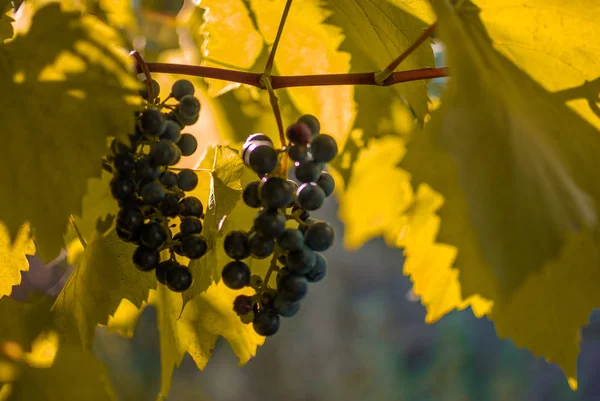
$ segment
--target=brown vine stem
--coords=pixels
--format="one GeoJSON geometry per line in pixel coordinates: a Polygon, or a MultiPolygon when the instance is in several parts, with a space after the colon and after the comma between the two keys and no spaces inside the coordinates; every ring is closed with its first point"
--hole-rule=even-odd
{"type": "Polygon", "coordinates": [[[139,72],[143,72],[145,76],[146,80],[146,85],[148,94],[148,98],[154,103],[155,95],[153,89],[152,81],[150,71],[147,64],[141,55],[135,49],[128,54],[135,59],[136,63],[136,68],[139,72]]]}
{"type": "Polygon", "coordinates": [[[270,75],[272,71],[275,56],[285,24],[293,0],[287,0],[285,6],[279,25],[277,33],[270,52],[269,57],[266,64],[264,72],[265,75],[270,75]]]}
{"type": "Polygon", "coordinates": [[[393,73],[398,66],[408,57],[424,42],[431,36],[434,31],[436,27],[436,23],[433,23],[399,56],[394,60],[380,72],[375,74],[375,79],[376,83],[381,84],[387,80],[393,73]]]}
{"type": "MultiPolygon", "coordinates": [[[[375,80],[375,72],[339,74],[304,75],[298,76],[270,76],[272,88],[279,89],[293,87],[320,86],[359,85],[389,86],[401,83],[442,77],[446,77],[449,73],[446,67],[430,68],[401,71],[392,73],[383,83],[377,84],[375,80]]],[[[209,67],[179,64],[159,63],[145,63],[151,73],[165,73],[192,76],[222,80],[244,84],[262,89],[266,88],[259,82],[263,74],[209,67]]],[[[139,66],[137,72],[142,72],[139,66]]]]}
{"type": "Polygon", "coordinates": [[[83,248],[85,249],[87,248],[87,244],[85,240],[74,219],[73,215],[69,215],[69,222],[72,227],[74,230],[83,248]]]}

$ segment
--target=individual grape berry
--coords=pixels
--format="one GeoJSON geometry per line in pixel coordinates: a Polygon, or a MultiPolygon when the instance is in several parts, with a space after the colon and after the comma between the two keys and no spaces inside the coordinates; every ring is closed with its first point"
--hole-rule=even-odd
{"type": "Polygon", "coordinates": [[[316,262],[312,269],[311,269],[306,273],[304,275],[309,283],[315,283],[322,280],[326,276],[327,270],[327,262],[325,257],[319,253],[315,253],[316,257],[316,262]]]}
{"type": "Polygon", "coordinates": [[[295,170],[295,175],[298,180],[303,183],[317,182],[321,172],[321,169],[319,165],[311,162],[305,163],[297,163],[295,170]]]}
{"type": "Polygon", "coordinates": [[[188,268],[178,265],[178,266],[168,270],[166,274],[166,282],[167,286],[171,291],[176,292],[182,292],[190,288],[193,282],[192,275],[188,268]]]}
{"type": "Polygon", "coordinates": [[[180,125],[175,122],[170,120],[166,120],[164,130],[161,135],[161,139],[165,139],[174,143],[180,140],[181,134],[181,130],[180,125]]]}
{"type": "Polygon", "coordinates": [[[115,230],[119,238],[124,241],[127,242],[137,243],[139,239],[139,231],[132,231],[125,229],[121,224],[117,223],[115,230]]]}
{"type": "Polygon", "coordinates": [[[117,176],[112,179],[110,184],[111,192],[114,198],[119,201],[124,201],[134,196],[135,194],[136,186],[134,180],[130,178],[126,177],[119,177],[117,176]]]}
{"type": "Polygon", "coordinates": [[[276,167],[278,163],[278,155],[271,142],[263,141],[252,141],[245,143],[249,145],[245,146],[242,155],[245,164],[258,174],[263,175],[271,173],[276,167]]]}
{"type": "Polygon", "coordinates": [[[185,235],[194,234],[201,234],[203,227],[202,222],[199,218],[195,217],[182,217],[180,225],[180,232],[185,235]]]}
{"type": "Polygon", "coordinates": [[[250,283],[250,270],[247,264],[241,261],[232,261],[225,266],[222,271],[222,279],[224,283],[228,288],[235,289],[240,289],[246,286],[250,283]]]}
{"type": "Polygon", "coordinates": [[[272,289],[266,289],[260,294],[258,302],[259,302],[261,310],[262,309],[273,309],[274,307],[274,301],[277,295],[276,291],[272,289]]]}
{"type": "Polygon", "coordinates": [[[193,96],[195,93],[195,89],[193,84],[189,80],[181,79],[174,82],[171,89],[171,96],[179,101],[185,96],[193,96]]]}
{"type": "Polygon", "coordinates": [[[260,181],[254,181],[246,185],[243,192],[242,197],[245,204],[253,208],[257,208],[261,206],[261,202],[259,196],[259,187],[261,183],[260,181]]]}
{"type": "Polygon", "coordinates": [[[301,116],[298,120],[299,123],[303,123],[307,125],[310,129],[313,137],[319,134],[320,132],[320,122],[314,115],[308,114],[301,116]]]}
{"type": "Polygon", "coordinates": [[[192,125],[197,121],[199,114],[201,106],[199,100],[192,95],[185,95],[178,101],[180,102],[177,108],[177,113],[179,118],[187,125],[192,125]]]}
{"type": "Polygon", "coordinates": [[[298,122],[289,126],[286,132],[286,137],[291,143],[305,145],[309,143],[311,139],[312,135],[311,130],[309,126],[302,122],[298,122]]]}
{"type": "Polygon", "coordinates": [[[177,180],[177,184],[179,188],[185,191],[190,191],[197,187],[198,182],[198,178],[196,174],[193,170],[189,169],[183,169],[178,173],[177,180]]]}
{"type": "Polygon", "coordinates": [[[310,161],[311,157],[308,147],[305,145],[296,144],[292,144],[287,148],[288,154],[291,160],[302,163],[310,161]]]}
{"type": "Polygon", "coordinates": [[[285,317],[293,317],[299,311],[300,307],[300,301],[291,301],[279,296],[275,298],[274,305],[274,309],[280,316],[285,317]]]}
{"type": "Polygon", "coordinates": [[[233,305],[233,309],[235,313],[239,316],[249,314],[253,309],[253,302],[252,297],[245,295],[240,295],[235,298],[233,305]]]}
{"type": "Polygon", "coordinates": [[[290,187],[286,180],[279,177],[270,177],[261,183],[260,188],[260,196],[262,204],[269,209],[275,209],[284,207],[288,205],[292,199],[292,192],[290,191],[290,187]]]}
{"type": "Polygon", "coordinates": [[[173,154],[171,160],[170,160],[168,165],[171,166],[173,166],[180,162],[182,156],[181,151],[176,145],[173,145],[173,154]]]}
{"type": "Polygon", "coordinates": [[[182,156],[190,156],[196,152],[197,148],[197,142],[196,138],[192,135],[187,133],[181,135],[179,141],[175,144],[180,148],[182,156]]]}
{"type": "Polygon", "coordinates": [[[202,217],[203,213],[203,205],[201,201],[197,198],[193,196],[187,196],[180,200],[180,215],[187,217],[189,216],[202,217]]]}
{"type": "Polygon", "coordinates": [[[256,333],[262,336],[271,336],[275,334],[278,330],[280,325],[280,319],[278,314],[273,310],[266,309],[268,310],[263,310],[256,313],[253,323],[253,327],[256,333]]]}
{"type": "Polygon", "coordinates": [[[283,299],[291,301],[298,301],[305,297],[307,292],[308,287],[308,283],[305,277],[300,275],[294,274],[288,274],[281,277],[281,278],[277,283],[277,287],[279,292],[279,296],[283,299]]]}
{"type": "Polygon", "coordinates": [[[304,236],[300,230],[292,228],[286,228],[284,232],[277,238],[277,243],[283,250],[288,251],[298,251],[304,248],[304,236]]]}
{"type": "Polygon", "coordinates": [[[160,169],[154,165],[148,156],[144,157],[136,162],[136,175],[139,180],[146,181],[150,181],[154,180],[158,178],[160,174],[160,169]]]}
{"type": "Polygon", "coordinates": [[[299,251],[289,252],[287,256],[287,266],[290,272],[298,274],[304,274],[311,270],[314,266],[316,262],[316,254],[311,250],[305,247],[299,251]]]}
{"type": "Polygon", "coordinates": [[[160,179],[161,184],[168,188],[173,187],[177,185],[177,174],[172,171],[168,170],[166,170],[161,174],[160,179]]]}
{"type": "Polygon", "coordinates": [[[237,260],[241,260],[246,258],[250,256],[249,237],[248,233],[240,230],[234,230],[227,234],[224,240],[224,249],[227,255],[231,258],[237,260]]]}
{"type": "Polygon", "coordinates": [[[170,232],[159,220],[153,220],[149,222],[144,224],[141,229],[140,239],[142,244],[147,247],[153,249],[157,249],[161,248],[170,237],[170,232]]]}
{"type": "Polygon", "coordinates": [[[155,273],[157,281],[162,284],[165,285],[167,284],[167,275],[168,271],[174,268],[176,268],[180,265],[175,261],[171,260],[167,260],[160,263],[156,268],[155,273]]]}
{"type": "Polygon", "coordinates": [[[166,139],[162,139],[158,142],[156,142],[151,145],[149,157],[153,165],[158,166],[166,166],[170,165],[171,161],[175,158],[177,154],[177,150],[174,144],[170,141],[166,139]]]}
{"type": "Polygon", "coordinates": [[[257,232],[254,232],[249,235],[248,243],[251,254],[253,258],[259,259],[263,259],[269,257],[273,253],[275,245],[273,239],[266,238],[257,232]]]}
{"type": "Polygon", "coordinates": [[[197,259],[201,257],[206,253],[208,249],[208,245],[205,239],[200,235],[195,234],[193,235],[184,236],[181,242],[181,250],[183,255],[191,259],[197,259]]]}
{"type": "Polygon", "coordinates": [[[140,121],[142,129],[146,135],[153,136],[157,136],[161,134],[164,130],[164,126],[165,122],[162,113],[156,108],[152,107],[145,110],[140,117],[140,121]]]}
{"type": "Polygon", "coordinates": [[[297,197],[296,193],[299,187],[299,185],[294,181],[290,180],[286,180],[287,191],[291,194],[291,198],[287,205],[286,204],[285,208],[289,208],[294,206],[296,203],[297,197]]]}
{"type": "MultiPolygon", "coordinates": [[[[147,80],[145,80],[142,82],[144,86],[142,90],[140,90],[140,96],[146,100],[152,100],[154,99],[149,99],[149,95],[147,85],[147,80]]],[[[155,80],[151,78],[151,84],[153,89],[153,93],[155,98],[159,96],[160,92],[160,87],[159,83],[155,80]]]]}
{"type": "Polygon", "coordinates": [[[180,233],[175,234],[173,238],[173,245],[171,249],[177,254],[181,256],[185,256],[182,250],[182,242],[185,237],[184,233],[178,232],[180,233]]]}
{"type": "Polygon", "coordinates": [[[304,224],[298,227],[300,231],[304,234],[305,234],[308,228],[313,224],[318,223],[316,222],[320,221],[310,217],[304,220],[304,224]]]}
{"type": "Polygon", "coordinates": [[[317,181],[316,182],[318,186],[322,188],[324,192],[326,197],[330,196],[333,193],[335,189],[335,181],[332,175],[324,171],[322,171],[317,181]]]}
{"type": "Polygon", "coordinates": [[[330,248],[333,243],[334,239],[334,231],[330,224],[323,222],[318,222],[311,225],[306,231],[304,237],[304,241],[306,245],[311,249],[319,252],[324,251],[330,248]]]}
{"type": "Polygon", "coordinates": [[[313,138],[311,142],[311,153],[315,162],[322,163],[327,163],[337,156],[338,150],[337,144],[334,138],[328,135],[324,134],[320,134],[313,138]]]}
{"type": "Polygon", "coordinates": [[[319,209],[323,204],[326,198],[325,193],[317,184],[312,182],[310,183],[306,183],[301,186],[300,187],[297,192],[298,199],[297,202],[303,209],[311,211],[319,209]]]}
{"type": "Polygon", "coordinates": [[[118,173],[118,175],[122,177],[131,175],[135,169],[135,162],[132,154],[128,151],[122,151],[117,154],[114,159],[113,164],[115,169],[118,173]]]}
{"type": "Polygon", "coordinates": [[[138,209],[134,208],[122,208],[119,212],[117,216],[117,225],[126,230],[130,232],[138,232],[141,228],[143,226],[144,218],[142,214],[138,209]]]}
{"type": "Polygon", "coordinates": [[[165,192],[162,184],[156,181],[151,182],[146,184],[141,188],[140,194],[145,203],[149,205],[155,206],[159,204],[165,197],[165,192]]]}
{"type": "Polygon", "coordinates": [[[254,226],[255,230],[267,238],[276,238],[280,236],[285,229],[286,217],[282,213],[277,210],[264,209],[257,214],[254,221],[254,226]]]}
{"type": "Polygon", "coordinates": [[[256,133],[247,137],[243,146],[243,149],[245,149],[249,146],[254,143],[262,142],[266,142],[267,145],[273,146],[273,141],[266,135],[262,133],[256,133]]]}
{"type": "Polygon", "coordinates": [[[185,126],[185,125],[178,117],[176,112],[174,111],[170,111],[165,117],[167,121],[171,121],[175,122],[182,130],[185,126]]]}
{"type": "Polygon", "coordinates": [[[133,255],[133,261],[136,268],[142,271],[149,271],[154,269],[158,266],[160,258],[159,252],[155,249],[148,248],[142,245],[137,247],[133,255]]]}
{"type": "Polygon", "coordinates": [[[178,196],[172,193],[167,193],[161,203],[160,208],[162,214],[166,217],[175,217],[180,214],[181,208],[178,196]]]}

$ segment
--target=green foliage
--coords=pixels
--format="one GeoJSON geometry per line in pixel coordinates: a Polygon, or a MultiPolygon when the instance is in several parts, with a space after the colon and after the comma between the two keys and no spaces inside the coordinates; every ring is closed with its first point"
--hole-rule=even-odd
{"type": "Polygon", "coordinates": [[[19,230],[14,241],[11,241],[11,237],[6,227],[0,224],[0,298],[6,295],[10,295],[13,286],[20,284],[21,280],[21,271],[28,271],[29,265],[25,255],[34,255],[36,250],[28,225],[22,226],[19,230]]]}
{"type": "Polygon", "coordinates": [[[14,31],[12,25],[13,19],[6,14],[12,9],[12,5],[10,0],[2,0],[0,3],[0,43],[7,39],[12,38],[14,31]]]}

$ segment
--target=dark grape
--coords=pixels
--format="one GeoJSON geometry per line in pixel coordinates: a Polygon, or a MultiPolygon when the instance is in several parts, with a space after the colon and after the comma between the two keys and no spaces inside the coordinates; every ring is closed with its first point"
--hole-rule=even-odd
{"type": "Polygon", "coordinates": [[[166,120],[175,122],[180,128],[181,129],[185,128],[185,124],[181,121],[180,120],[175,112],[176,111],[170,111],[166,116],[166,120]]]}
{"type": "Polygon", "coordinates": [[[180,216],[189,216],[202,217],[203,211],[203,205],[201,201],[197,198],[193,196],[187,196],[180,200],[180,216]]]}
{"type": "Polygon", "coordinates": [[[192,95],[185,95],[179,99],[179,104],[177,108],[179,116],[185,118],[182,121],[188,125],[185,120],[190,120],[197,119],[200,111],[201,106],[199,100],[192,95]]]}
{"type": "Polygon", "coordinates": [[[122,226],[117,223],[115,230],[119,238],[126,242],[131,242],[136,244],[139,239],[139,231],[134,231],[126,229],[122,226]]]}
{"type": "Polygon", "coordinates": [[[155,249],[153,249],[143,246],[138,246],[134,252],[133,256],[133,260],[134,264],[139,270],[144,271],[149,271],[156,268],[158,266],[160,258],[159,252],[155,249]]]}
{"type": "Polygon", "coordinates": [[[190,191],[197,187],[198,182],[198,178],[196,174],[193,170],[189,169],[182,169],[178,174],[177,180],[177,184],[179,188],[185,191],[190,191]]]}
{"type": "Polygon", "coordinates": [[[193,96],[195,92],[194,86],[189,80],[181,79],[174,82],[171,89],[171,96],[177,100],[181,100],[185,96],[193,96]]]}
{"type": "Polygon", "coordinates": [[[304,248],[304,236],[300,230],[292,228],[286,228],[284,232],[277,238],[277,243],[283,250],[288,251],[298,251],[304,248]]]}
{"type": "Polygon", "coordinates": [[[176,292],[182,292],[190,288],[193,282],[193,278],[189,269],[180,265],[168,270],[166,274],[166,280],[167,286],[171,291],[176,292]]]}
{"type": "MultiPolygon", "coordinates": [[[[151,84],[153,89],[153,93],[155,98],[159,96],[160,92],[160,87],[159,83],[155,80],[151,78],[151,84]]],[[[144,86],[142,90],[140,90],[140,96],[146,100],[152,100],[154,99],[149,99],[149,95],[147,85],[147,80],[144,80],[143,83],[144,86]]]]}
{"type": "Polygon", "coordinates": [[[316,182],[323,190],[325,194],[326,197],[330,196],[334,191],[335,189],[335,181],[332,175],[322,170],[321,174],[316,182]]]}
{"type": "Polygon", "coordinates": [[[142,244],[147,247],[153,249],[158,249],[163,246],[170,236],[170,232],[159,220],[154,220],[147,223],[142,226],[141,231],[140,239],[142,244]]]}
{"type": "Polygon", "coordinates": [[[256,133],[247,137],[243,146],[243,149],[245,149],[249,146],[254,143],[262,142],[266,142],[269,146],[273,147],[273,141],[267,135],[260,133],[256,133]]]}
{"type": "Polygon", "coordinates": [[[121,201],[127,200],[135,195],[135,183],[133,179],[125,177],[114,177],[111,181],[110,186],[113,197],[118,200],[121,201]]]}
{"type": "Polygon", "coordinates": [[[332,160],[337,155],[338,151],[337,143],[334,138],[328,135],[324,134],[320,134],[315,137],[311,142],[311,153],[315,162],[322,163],[326,163],[332,160]]]}
{"type": "Polygon", "coordinates": [[[297,202],[303,209],[311,211],[319,209],[323,204],[326,198],[325,193],[317,184],[313,183],[305,183],[298,189],[297,194],[298,198],[297,202]]]}
{"type": "Polygon", "coordinates": [[[262,204],[269,209],[275,209],[284,207],[288,205],[292,199],[292,192],[287,180],[277,177],[270,177],[260,185],[260,196],[262,204]]]}
{"type": "Polygon", "coordinates": [[[321,172],[321,169],[319,165],[311,162],[306,163],[300,163],[296,165],[295,170],[295,175],[298,180],[303,183],[317,182],[321,172]]]}
{"type": "Polygon", "coordinates": [[[123,177],[124,176],[128,176],[134,172],[135,168],[135,162],[132,154],[128,151],[122,151],[117,154],[114,159],[113,163],[116,170],[119,176],[123,177]]]}
{"type": "Polygon", "coordinates": [[[318,222],[319,221],[315,219],[310,217],[304,220],[304,222],[305,224],[298,227],[303,234],[305,234],[308,228],[313,224],[318,222]]]}
{"type": "Polygon", "coordinates": [[[181,128],[178,123],[175,122],[168,119],[165,123],[165,128],[162,134],[161,135],[161,139],[163,139],[168,140],[172,142],[176,142],[180,140],[181,132],[181,128]]]}
{"type": "Polygon", "coordinates": [[[260,181],[256,181],[248,183],[244,189],[242,197],[246,205],[253,208],[257,208],[261,206],[261,202],[259,196],[259,187],[261,183],[260,181]]]}
{"type": "Polygon", "coordinates": [[[311,139],[312,135],[311,130],[309,126],[302,122],[298,122],[289,126],[286,132],[286,137],[291,143],[304,145],[309,143],[311,139]]]}
{"type": "Polygon", "coordinates": [[[201,235],[193,234],[195,235],[184,236],[181,242],[181,250],[183,255],[191,259],[197,259],[203,256],[207,251],[208,245],[205,239],[201,235]]]}
{"type": "Polygon", "coordinates": [[[267,310],[269,309],[257,312],[253,322],[253,327],[256,333],[262,336],[271,336],[275,334],[278,330],[280,325],[280,319],[278,314],[273,310],[267,310]]]}
{"type": "Polygon", "coordinates": [[[162,113],[156,108],[152,107],[145,110],[142,114],[140,118],[141,126],[143,130],[146,135],[155,136],[161,134],[164,130],[164,126],[165,122],[162,113]]]}
{"type": "Polygon", "coordinates": [[[266,290],[260,294],[259,301],[261,309],[273,309],[274,307],[274,302],[276,295],[277,297],[277,293],[276,291],[271,289],[266,290]]]}
{"type": "Polygon", "coordinates": [[[299,187],[297,183],[291,180],[286,180],[287,191],[291,194],[291,198],[287,205],[285,206],[286,208],[293,207],[296,202],[297,198],[297,197],[296,193],[299,187]]]}
{"type": "Polygon", "coordinates": [[[182,156],[190,156],[196,152],[197,148],[197,142],[196,138],[192,135],[187,133],[183,133],[176,145],[180,148],[182,156]]]}
{"type": "Polygon", "coordinates": [[[166,170],[161,174],[160,178],[160,182],[166,187],[173,187],[177,185],[177,174],[172,171],[168,170],[166,170]]]}
{"type": "Polygon", "coordinates": [[[291,160],[302,163],[309,161],[311,158],[308,147],[305,145],[293,144],[288,147],[288,154],[291,160]]]}
{"type": "Polygon", "coordinates": [[[166,139],[161,139],[160,141],[152,144],[151,147],[149,156],[151,161],[153,165],[160,166],[165,166],[169,165],[172,159],[176,156],[176,152],[175,145],[170,141],[166,139]]]}
{"type": "Polygon", "coordinates": [[[153,164],[149,156],[144,157],[136,162],[136,174],[138,179],[145,181],[150,181],[154,180],[158,178],[160,174],[160,170],[157,166],[153,165],[153,164]]]}
{"type": "Polygon", "coordinates": [[[257,259],[262,259],[266,258],[272,254],[274,250],[274,242],[271,238],[267,238],[256,232],[252,232],[249,236],[248,242],[251,253],[252,256],[257,259]]]}
{"type": "Polygon", "coordinates": [[[154,181],[144,185],[141,190],[140,194],[145,203],[149,205],[155,206],[159,204],[165,197],[165,192],[162,184],[156,181],[154,181]]]}
{"type": "Polygon", "coordinates": [[[168,165],[171,166],[176,165],[180,161],[182,156],[181,151],[177,146],[173,145],[172,150],[173,148],[173,152],[171,160],[170,160],[168,165]]]}
{"type": "Polygon", "coordinates": [[[310,114],[308,114],[301,116],[297,121],[305,124],[310,128],[312,135],[313,136],[318,135],[320,132],[320,125],[319,121],[315,116],[310,114]]]}
{"type": "Polygon", "coordinates": [[[300,301],[291,301],[284,298],[277,296],[274,302],[274,309],[280,316],[285,317],[293,317],[299,311],[300,307],[300,301]]]}
{"type": "Polygon", "coordinates": [[[318,222],[311,225],[306,231],[304,237],[304,241],[307,246],[311,249],[315,251],[324,251],[330,248],[333,243],[334,239],[334,231],[332,227],[328,223],[324,222],[318,222]]]}
{"type": "Polygon", "coordinates": [[[261,234],[265,237],[270,238],[276,238],[282,234],[285,229],[286,217],[281,213],[277,210],[264,209],[258,213],[254,221],[255,230],[261,234]]]}
{"type": "Polygon", "coordinates": [[[250,254],[249,240],[249,236],[246,232],[239,230],[234,230],[227,234],[224,240],[224,249],[227,255],[231,258],[237,260],[241,260],[247,258],[250,254]]]}
{"type": "Polygon", "coordinates": [[[303,275],[306,277],[307,281],[311,283],[315,283],[322,280],[326,276],[327,270],[327,262],[325,257],[319,253],[315,253],[316,257],[316,262],[312,269],[303,275]]]}
{"type": "Polygon", "coordinates": [[[306,247],[299,251],[289,252],[287,256],[287,266],[289,270],[293,273],[304,274],[311,270],[314,266],[316,262],[316,256],[314,252],[306,247]]]}
{"type": "Polygon", "coordinates": [[[180,225],[180,232],[185,235],[192,234],[198,234],[202,232],[203,227],[202,222],[199,218],[195,217],[182,217],[180,225]]]}
{"type": "Polygon", "coordinates": [[[172,193],[167,193],[161,203],[161,213],[166,217],[174,217],[180,214],[181,208],[178,196],[172,193]]]}
{"type": "Polygon", "coordinates": [[[234,312],[238,315],[245,315],[251,312],[253,308],[253,302],[252,297],[245,295],[238,295],[234,301],[233,308],[234,312]]]}
{"type": "Polygon", "coordinates": [[[294,274],[288,274],[281,277],[277,284],[279,293],[279,296],[283,299],[291,301],[298,301],[305,297],[308,287],[308,283],[305,277],[300,275],[294,274]]]}
{"type": "Polygon", "coordinates": [[[178,232],[180,233],[175,234],[173,238],[174,243],[172,247],[172,250],[177,254],[181,256],[185,256],[182,250],[182,242],[185,237],[184,233],[178,232]]]}
{"type": "Polygon", "coordinates": [[[244,160],[247,166],[248,166],[258,174],[263,175],[271,173],[276,167],[278,163],[278,156],[276,151],[272,147],[264,145],[258,145],[252,144],[247,150],[246,156],[244,160]]]}
{"type": "Polygon", "coordinates": [[[180,265],[178,263],[172,260],[166,260],[168,261],[161,262],[156,268],[155,273],[157,281],[162,284],[165,285],[167,284],[167,274],[170,269],[176,268],[180,265]]]}
{"type": "Polygon", "coordinates": [[[120,153],[125,152],[132,153],[132,149],[127,146],[120,141],[116,139],[113,139],[110,146],[110,150],[112,154],[112,155],[116,156],[120,153]]]}
{"type": "Polygon", "coordinates": [[[117,216],[117,224],[123,228],[130,231],[138,231],[142,227],[144,222],[144,218],[142,214],[138,209],[134,208],[122,208],[119,212],[117,216]]]}
{"type": "Polygon", "coordinates": [[[250,270],[247,264],[241,261],[232,261],[225,266],[222,271],[222,280],[226,286],[232,289],[240,289],[246,286],[250,283],[250,270]]]}

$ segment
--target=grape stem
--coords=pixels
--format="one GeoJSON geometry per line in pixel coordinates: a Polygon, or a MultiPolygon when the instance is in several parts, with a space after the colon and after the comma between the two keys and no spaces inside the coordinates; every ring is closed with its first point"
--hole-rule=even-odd
{"type": "Polygon", "coordinates": [[[265,276],[264,280],[258,293],[259,294],[263,292],[268,288],[268,284],[271,276],[274,271],[279,270],[277,266],[277,264],[278,252],[274,252],[269,268],[265,276]]]}
{"type": "Polygon", "coordinates": [[[279,25],[278,30],[271,49],[264,71],[264,75],[270,75],[274,64],[274,59],[283,30],[290,8],[291,8],[292,0],[287,0],[285,6],[279,25]]]}
{"type": "Polygon", "coordinates": [[[148,94],[148,98],[150,102],[154,102],[155,96],[153,88],[152,81],[149,68],[147,64],[144,60],[142,56],[135,49],[128,54],[135,59],[137,69],[144,73],[146,80],[145,79],[148,94]]]}
{"type": "Polygon", "coordinates": [[[69,222],[72,227],[74,230],[83,248],[86,249],[87,247],[87,243],[84,238],[76,223],[73,214],[69,215],[69,222]]]}
{"type": "Polygon", "coordinates": [[[261,77],[260,81],[262,89],[266,89],[269,94],[270,103],[277,123],[279,134],[280,143],[282,148],[286,146],[286,140],[285,136],[283,123],[278,100],[277,96],[275,94],[274,89],[271,82],[271,77],[264,73],[261,77]]]}

